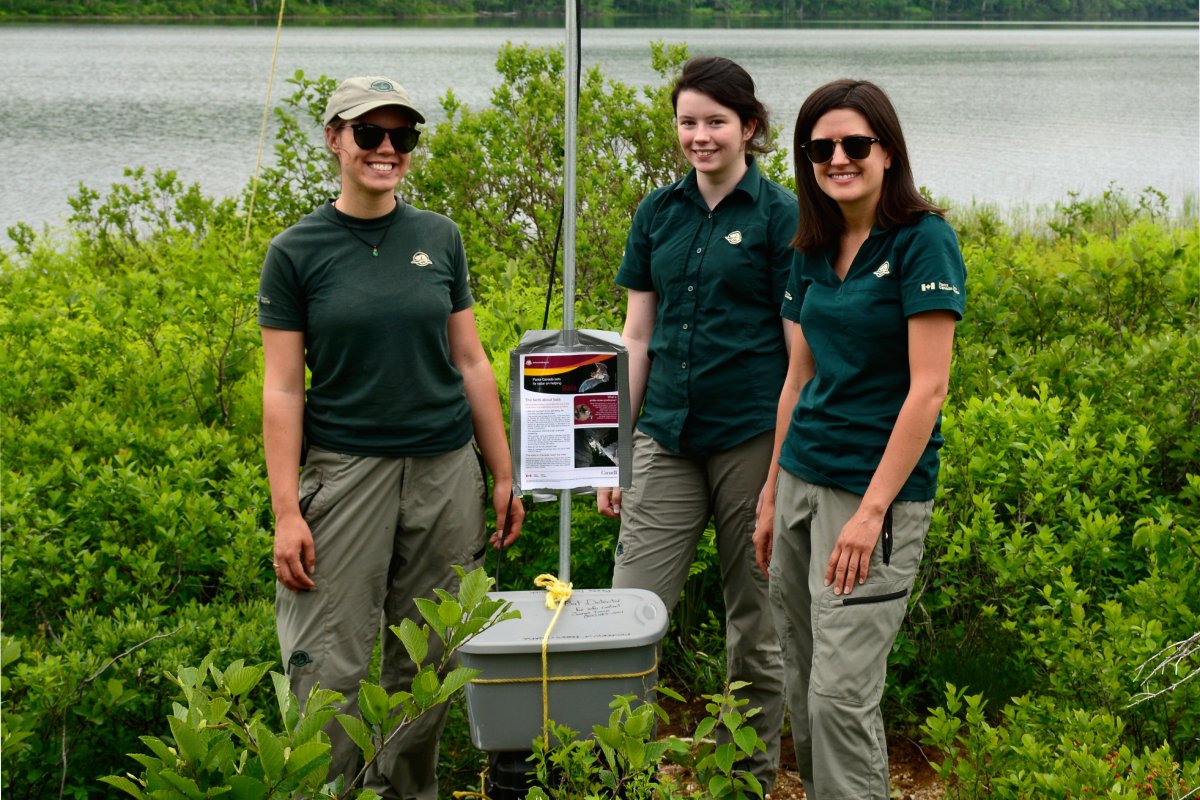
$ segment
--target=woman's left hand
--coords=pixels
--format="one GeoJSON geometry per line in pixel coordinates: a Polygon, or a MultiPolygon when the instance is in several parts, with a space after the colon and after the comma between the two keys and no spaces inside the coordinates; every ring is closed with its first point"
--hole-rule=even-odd
{"type": "Polygon", "coordinates": [[[833,586],[834,595],[851,594],[856,581],[860,586],[867,580],[872,554],[882,531],[883,514],[875,514],[860,508],[842,528],[829,559],[824,577],[824,586],[833,586]]]}

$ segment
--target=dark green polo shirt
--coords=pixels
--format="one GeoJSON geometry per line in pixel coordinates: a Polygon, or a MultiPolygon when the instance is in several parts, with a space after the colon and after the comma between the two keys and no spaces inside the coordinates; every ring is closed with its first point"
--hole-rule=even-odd
{"type": "Polygon", "coordinates": [[[762,176],[752,159],[747,173],[732,192],[711,211],[700,194],[694,170],[678,182],[655,190],[642,201],[635,215],[615,282],[628,289],[657,292],[656,318],[649,348],[650,370],[638,427],[672,452],[700,454],[727,450],[774,427],[777,402],[788,364],[779,311],[791,262],[790,240],[796,229],[797,206],[794,194],[762,176]]]}
{"type": "Polygon", "coordinates": [[[258,322],[263,327],[305,332],[305,358],[312,377],[305,404],[304,429],[310,443],[327,450],[354,455],[398,457],[441,454],[463,446],[474,433],[461,374],[451,361],[447,327],[450,314],[472,306],[464,249],[458,227],[446,217],[399,202],[393,214],[370,222],[342,215],[327,203],[275,238],[267,251],[258,297],[258,322]],[[377,258],[362,240],[375,243],[383,237],[377,258]]]}
{"type": "MultiPolygon", "coordinates": [[[[829,252],[810,254],[797,253],[782,310],[783,317],[799,322],[816,363],[816,375],[803,387],[781,454],[781,467],[810,483],[841,488],[863,496],[881,459],[909,387],[907,318],[926,311],[949,310],[960,320],[965,309],[965,267],[954,231],[943,219],[930,213],[914,225],[891,230],[875,228],[862,246],[843,281],[836,276],[829,252]]],[[[939,448],[943,445],[939,417],[923,455],[896,498],[902,501],[932,500],[936,491],[939,448]]]]}

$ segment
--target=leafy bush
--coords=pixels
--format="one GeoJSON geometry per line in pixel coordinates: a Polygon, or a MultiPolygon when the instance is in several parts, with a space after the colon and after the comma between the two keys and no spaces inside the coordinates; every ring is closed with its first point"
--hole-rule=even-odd
{"type": "Polygon", "coordinates": [[[420,626],[408,619],[391,628],[418,669],[410,689],[389,696],[384,687],[362,681],[355,713],[341,713],[342,694],[314,686],[302,707],[284,675],[271,672],[279,721],[265,715],[252,693],[271,667],[269,663],[247,666],[239,659],[221,672],[208,656],[199,668],[183,667],[170,679],[179,686],[187,705],[176,703],[169,719],[170,739],[144,735],[140,740],[152,753],[131,756],[145,768],[140,775],[106,776],[101,780],[137,798],[177,798],[181,800],[223,796],[261,800],[272,798],[376,798],[374,791],[356,788],[370,765],[402,728],[459,692],[479,670],[449,666],[455,652],[470,639],[499,622],[519,616],[507,603],[486,596],[491,581],[479,568],[469,573],[455,566],[461,585],[456,595],[437,589],[438,600],[416,600],[425,624],[420,626]],[[324,728],[336,719],[360,749],[365,763],[349,785],[341,774],[329,782],[330,742],[324,728]],[[439,662],[427,663],[431,631],[444,644],[439,662]],[[216,687],[206,687],[210,673],[216,687]]]}
{"type": "MultiPolygon", "coordinates": [[[[738,800],[764,796],[760,783],[741,763],[766,746],[746,721],[760,709],[742,710],[748,701],[737,699],[734,693],[747,684],[734,683],[723,692],[705,696],[707,716],[699,722],[692,737],[654,739],[656,724],[670,721],[663,709],[653,702],[634,705],[633,696],[618,696],[611,704],[612,712],[607,725],[596,724],[589,739],[580,739],[566,726],[551,726],[557,744],[550,748],[541,736],[535,743],[531,771],[538,781],[528,794],[529,800],[572,800],[576,798],[620,798],[648,800],[693,797],[738,800]],[[682,767],[680,774],[662,769],[665,761],[682,767]],[[718,730],[726,741],[718,743],[711,738],[718,730]]],[[[678,701],[684,699],[670,690],[659,690],[678,701]]]]}

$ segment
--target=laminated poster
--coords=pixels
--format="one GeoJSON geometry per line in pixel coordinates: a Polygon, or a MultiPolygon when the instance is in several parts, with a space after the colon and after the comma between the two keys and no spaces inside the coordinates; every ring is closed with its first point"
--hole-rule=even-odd
{"type": "Polygon", "coordinates": [[[613,352],[575,352],[571,353],[527,353],[520,355],[520,404],[522,419],[520,434],[521,457],[519,482],[521,486],[554,489],[619,485],[619,427],[618,354],[613,352]]]}

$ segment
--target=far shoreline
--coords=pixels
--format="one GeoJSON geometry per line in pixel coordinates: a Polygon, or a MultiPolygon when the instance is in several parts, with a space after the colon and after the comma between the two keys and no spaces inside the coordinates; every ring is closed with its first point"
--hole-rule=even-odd
{"type": "MultiPolygon", "coordinates": [[[[709,28],[714,26],[752,28],[755,22],[768,23],[770,27],[826,27],[865,28],[912,27],[916,28],[957,27],[1003,27],[1164,28],[1200,28],[1200,19],[1146,20],[1070,20],[902,19],[821,19],[788,17],[778,13],[746,13],[737,15],[699,11],[690,15],[600,14],[582,14],[581,18],[585,26],[637,28],[655,27],[709,28]]],[[[545,27],[563,24],[565,17],[561,13],[481,12],[470,14],[433,14],[414,16],[382,15],[283,15],[284,24],[308,26],[339,26],[378,24],[400,27],[467,27],[512,24],[545,27]]],[[[240,15],[8,15],[0,11],[0,26],[8,24],[111,24],[250,25],[275,25],[280,20],[278,14],[240,15]]]]}

